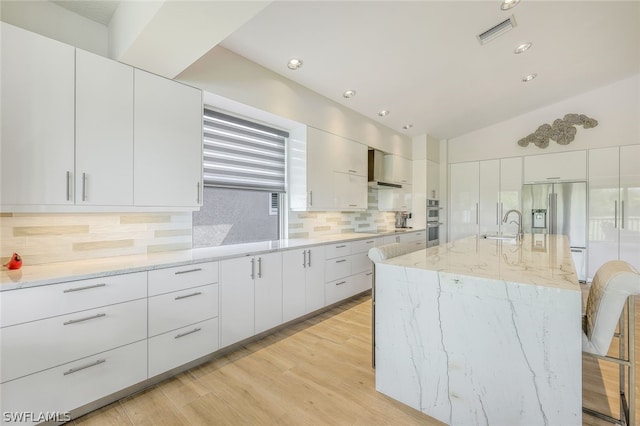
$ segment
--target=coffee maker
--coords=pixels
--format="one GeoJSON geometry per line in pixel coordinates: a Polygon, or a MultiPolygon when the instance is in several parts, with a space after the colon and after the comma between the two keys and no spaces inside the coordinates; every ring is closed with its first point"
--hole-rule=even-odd
{"type": "Polygon", "coordinates": [[[408,219],[410,215],[408,212],[404,212],[398,211],[395,215],[395,227],[398,228],[407,228],[407,219],[408,219]]]}

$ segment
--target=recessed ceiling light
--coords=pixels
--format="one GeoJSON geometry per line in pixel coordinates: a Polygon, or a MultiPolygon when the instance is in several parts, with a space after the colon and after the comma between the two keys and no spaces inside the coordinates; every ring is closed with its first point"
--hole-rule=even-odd
{"type": "Polygon", "coordinates": [[[518,4],[520,0],[503,0],[501,6],[500,5],[501,10],[508,10],[514,7],[518,4]]]}
{"type": "Polygon", "coordinates": [[[531,42],[527,42],[518,46],[514,51],[515,54],[519,54],[524,52],[531,48],[532,44],[531,42]]]}
{"type": "Polygon", "coordinates": [[[287,65],[289,69],[293,70],[297,70],[298,69],[302,66],[303,62],[301,59],[295,58],[291,58],[288,63],[287,65]]]}
{"type": "Polygon", "coordinates": [[[403,128],[404,130],[408,130],[412,128],[414,126],[411,124],[406,124],[408,125],[404,125],[403,128]]]}
{"type": "Polygon", "coordinates": [[[537,74],[535,73],[533,73],[526,76],[522,77],[522,81],[524,82],[528,82],[536,78],[537,76],[537,74]]]}
{"type": "Polygon", "coordinates": [[[391,112],[387,110],[382,110],[377,114],[382,117],[388,116],[387,115],[391,112]]]}
{"type": "Polygon", "coordinates": [[[343,92],[343,97],[348,99],[354,97],[356,95],[356,91],[354,90],[345,90],[347,91],[343,92]]]}

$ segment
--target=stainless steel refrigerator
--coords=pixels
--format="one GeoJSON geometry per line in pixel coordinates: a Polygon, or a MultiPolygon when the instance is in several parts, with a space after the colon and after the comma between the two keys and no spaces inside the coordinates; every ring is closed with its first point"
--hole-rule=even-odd
{"type": "Polygon", "coordinates": [[[524,184],[523,189],[523,230],[528,233],[555,234],[563,234],[569,237],[572,255],[577,274],[580,281],[585,281],[586,275],[587,205],[587,182],[564,182],[558,183],[524,184]]]}

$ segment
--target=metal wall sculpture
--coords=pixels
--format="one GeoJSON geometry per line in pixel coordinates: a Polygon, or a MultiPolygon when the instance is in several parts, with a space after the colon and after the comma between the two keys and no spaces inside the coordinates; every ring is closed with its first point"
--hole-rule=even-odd
{"type": "Polygon", "coordinates": [[[573,141],[577,132],[576,125],[581,125],[586,129],[598,126],[598,121],[583,114],[566,114],[563,119],[556,119],[552,125],[546,124],[540,125],[535,132],[518,141],[518,145],[525,147],[531,143],[538,147],[543,149],[548,147],[551,139],[562,145],[566,145],[573,141]]]}

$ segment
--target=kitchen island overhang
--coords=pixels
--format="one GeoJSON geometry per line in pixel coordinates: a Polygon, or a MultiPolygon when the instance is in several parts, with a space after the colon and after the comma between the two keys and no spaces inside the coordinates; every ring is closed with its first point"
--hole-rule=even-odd
{"type": "Polygon", "coordinates": [[[472,237],[376,263],[375,318],[376,390],[448,424],[503,424],[578,425],[582,424],[581,297],[579,283],[574,269],[568,239],[561,235],[526,235],[522,241],[510,242],[472,237]]]}

